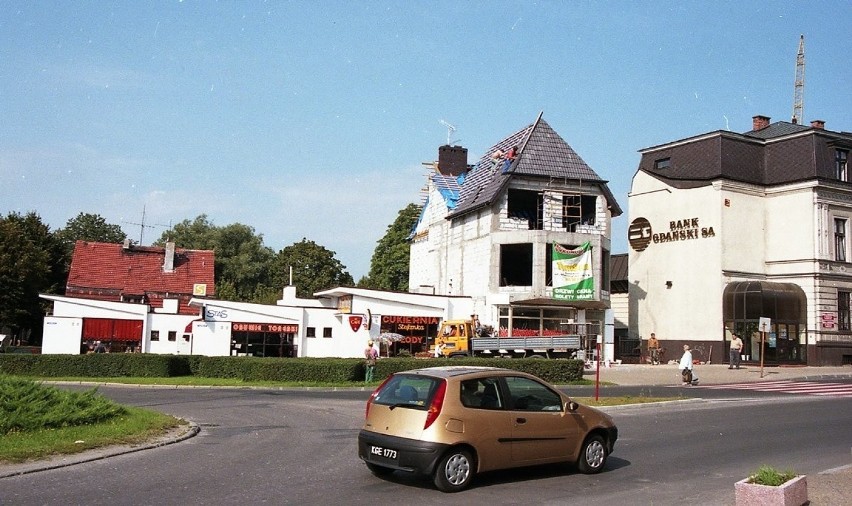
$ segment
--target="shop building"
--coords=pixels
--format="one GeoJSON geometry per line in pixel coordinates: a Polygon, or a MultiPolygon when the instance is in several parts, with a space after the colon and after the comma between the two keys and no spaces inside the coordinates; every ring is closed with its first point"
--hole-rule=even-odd
{"type": "Polygon", "coordinates": [[[646,340],[653,331],[667,351],[666,359],[679,358],[683,344],[691,344],[695,359],[726,363],[731,335],[737,333],[745,341],[744,360],[772,364],[842,365],[852,363],[852,319],[850,315],[852,284],[850,229],[852,222],[852,185],[848,164],[852,133],[827,130],[823,121],[814,121],[808,126],[785,122],[771,123],[767,116],[754,116],[751,130],[743,133],[716,131],[640,150],[641,160],[629,193],[629,338],[646,340]]]}
{"type": "Polygon", "coordinates": [[[192,296],[214,295],[214,251],[181,249],[170,243],[163,247],[147,247],[131,245],[129,241],[119,244],[76,241],[64,296],[40,295],[44,299],[53,302],[53,311],[44,318],[43,353],[86,353],[102,346],[105,351],[116,352],[191,353],[191,346],[188,325],[200,315],[197,309],[189,306],[192,296]]]}
{"type": "Polygon", "coordinates": [[[495,144],[470,166],[465,147],[442,145],[427,182],[422,213],[411,237],[409,289],[415,292],[470,296],[482,324],[493,326],[499,337],[546,336],[583,332],[584,347],[593,347],[598,337],[605,341],[605,356],[612,357],[614,348],[610,296],[611,219],[623,214],[606,183],[540,116],[534,122],[495,144]],[[583,254],[582,261],[569,265],[559,261],[567,256],[583,254]]]}

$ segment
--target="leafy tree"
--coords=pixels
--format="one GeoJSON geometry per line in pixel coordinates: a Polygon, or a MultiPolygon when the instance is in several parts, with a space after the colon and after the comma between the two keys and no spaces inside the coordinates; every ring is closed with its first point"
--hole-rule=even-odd
{"type": "Polygon", "coordinates": [[[63,242],[68,248],[72,250],[75,243],[78,240],[109,243],[122,243],[127,237],[119,225],[111,224],[107,223],[104,218],[97,214],[81,213],[74,218],[68,220],[64,228],[57,230],[55,234],[59,240],[63,242]]]}
{"type": "Polygon", "coordinates": [[[388,228],[384,236],[378,241],[372,257],[370,270],[367,277],[360,280],[358,286],[366,288],[401,291],[408,291],[408,284],[410,253],[410,245],[408,237],[420,214],[420,207],[412,203],[399,211],[397,218],[388,228]]]}
{"type": "Polygon", "coordinates": [[[171,239],[180,248],[213,250],[215,254],[215,263],[214,272],[217,297],[224,300],[259,302],[268,302],[273,288],[270,284],[275,253],[263,244],[263,236],[256,233],[252,227],[238,223],[220,227],[213,225],[204,214],[191,221],[185,220],[164,233],[156,243],[161,246],[171,239]]]}
{"type": "Polygon", "coordinates": [[[60,242],[36,213],[31,212],[23,216],[17,213],[12,213],[0,219],[0,288],[0,328],[10,328],[13,336],[20,338],[28,336],[31,344],[40,344],[43,318],[48,304],[39,299],[39,293],[62,293],[67,275],[65,269],[65,254],[60,242]]]}
{"type": "Polygon", "coordinates": [[[346,270],[345,266],[335,257],[335,253],[303,237],[302,241],[286,247],[279,252],[275,260],[276,271],[274,279],[281,288],[289,283],[289,275],[291,266],[293,273],[293,283],[296,287],[297,297],[307,298],[311,297],[313,293],[338,286],[354,286],[353,278],[346,270]]]}

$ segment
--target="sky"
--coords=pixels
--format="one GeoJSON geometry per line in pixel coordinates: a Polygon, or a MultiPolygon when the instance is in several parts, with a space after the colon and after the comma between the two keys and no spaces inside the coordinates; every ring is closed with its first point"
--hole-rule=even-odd
{"type": "Polygon", "coordinates": [[[204,214],[216,227],[239,223],[250,226],[274,252],[307,238],[333,251],[356,281],[367,274],[376,244],[406,204],[421,202],[427,163],[437,159],[438,147],[448,141],[468,148],[471,162],[500,140],[534,122],[539,113],[605,181],[625,213],[613,221],[613,253],[627,253],[628,192],[643,148],[715,130],[749,131],[754,114],[789,122],[792,115],[796,58],[800,34],[805,36],[804,124],[820,118],[829,130],[851,131],[852,77],[852,36],[845,22],[852,18],[852,1],[700,1],[334,1],[0,1],[0,215],[35,211],[54,231],[82,212],[96,214],[148,245],[172,225],[204,214]]]}

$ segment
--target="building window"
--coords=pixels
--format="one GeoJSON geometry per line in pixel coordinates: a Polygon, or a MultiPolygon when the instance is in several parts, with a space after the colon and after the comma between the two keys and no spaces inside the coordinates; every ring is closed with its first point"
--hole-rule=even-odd
{"type": "Polygon", "coordinates": [[[655,160],[654,167],[657,170],[663,170],[668,169],[671,167],[670,158],[665,158],[661,159],[655,160]]]}
{"type": "Polygon", "coordinates": [[[326,338],[331,338],[333,337],[332,332],[332,328],[330,327],[324,327],[323,330],[323,337],[326,338]]]}
{"type": "Polygon", "coordinates": [[[153,330],[150,334],[150,340],[153,341],[159,341],[159,331],[153,330]]]}
{"type": "Polygon", "coordinates": [[[168,341],[176,341],[176,331],[169,331],[168,334],[168,341]]]}
{"type": "Polygon", "coordinates": [[[307,327],[306,330],[306,337],[309,338],[315,338],[316,336],[316,328],[314,327],[307,327]]]}
{"type": "Polygon", "coordinates": [[[500,245],[500,286],[532,286],[533,282],[533,246],[530,242],[523,244],[504,244],[500,245]]]}
{"type": "Polygon", "coordinates": [[[597,197],[592,195],[568,195],[563,196],[562,211],[562,228],[569,232],[577,232],[582,230],[577,227],[581,225],[594,225],[595,223],[597,197]]]}
{"type": "Polygon", "coordinates": [[[850,325],[850,295],[852,295],[850,292],[838,291],[838,329],[841,331],[848,331],[852,330],[852,325],[850,325]]]}
{"type": "Polygon", "coordinates": [[[847,220],[844,218],[834,218],[834,259],[837,261],[846,262],[846,240],[847,232],[846,234],[847,220]]]}
{"type": "Polygon", "coordinates": [[[835,170],[836,178],[841,181],[849,181],[848,174],[848,157],[849,151],[845,150],[837,149],[835,152],[835,170]]]}

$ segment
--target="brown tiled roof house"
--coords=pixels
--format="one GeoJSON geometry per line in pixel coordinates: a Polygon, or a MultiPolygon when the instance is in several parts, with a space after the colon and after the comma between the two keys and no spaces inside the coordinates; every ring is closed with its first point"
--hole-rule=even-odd
{"type": "Polygon", "coordinates": [[[197,314],[199,309],[188,306],[189,300],[194,296],[214,296],[214,252],[210,250],[195,250],[176,248],[174,243],[168,243],[166,247],[136,246],[129,243],[119,244],[76,241],[66,288],[66,297],[149,304],[152,309],[163,307],[163,299],[175,299],[179,301],[178,314],[197,314]]]}

